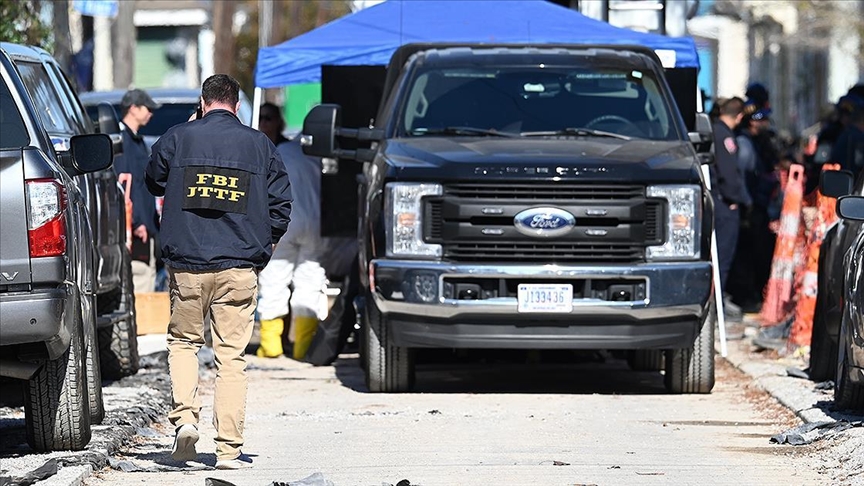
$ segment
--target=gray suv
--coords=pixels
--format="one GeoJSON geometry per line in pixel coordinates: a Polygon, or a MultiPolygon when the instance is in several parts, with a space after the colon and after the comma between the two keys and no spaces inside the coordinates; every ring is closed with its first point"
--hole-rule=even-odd
{"type": "Polygon", "coordinates": [[[24,380],[27,442],[36,450],[83,449],[90,440],[92,423],[101,421],[103,414],[98,348],[96,342],[96,255],[91,243],[94,239],[84,196],[75,177],[87,173],[97,173],[111,166],[112,142],[108,136],[101,134],[74,135],[69,139],[68,150],[56,150],[19,72],[6,52],[0,48],[0,179],[0,347],[0,375],[24,380]]]}
{"type": "MultiPolygon", "coordinates": [[[[127,245],[125,199],[115,171],[110,168],[74,177],[75,182],[84,197],[93,234],[92,242],[95,252],[97,324],[102,376],[109,379],[117,379],[136,373],[138,369],[137,329],[134,311],[134,297],[131,273],[131,261],[127,245]]],[[[19,71],[25,87],[33,99],[38,114],[56,151],[68,150],[71,136],[100,132],[110,134],[115,144],[115,155],[122,149],[119,124],[113,108],[107,104],[98,107],[97,121],[94,125],[58,64],[46,51],[40,48],[0,42],[0,48],[6,51],[19,71]]]]}

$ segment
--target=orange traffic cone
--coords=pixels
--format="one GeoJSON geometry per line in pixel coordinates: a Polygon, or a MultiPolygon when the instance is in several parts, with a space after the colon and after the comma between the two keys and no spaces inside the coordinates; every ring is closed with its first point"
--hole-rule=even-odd
{"type": "MultiPolygon", "coordinates": [[[[795,347],[811,345],[812,327],[817,295],[818,263],[821,245],[828,228],[836,221],[836,201],[832,198],[823,197],[817,189],[816,200],[816,206],[818,210],[807,244],[806,259],[801,287],[798,296],[795,312],[795,318],[789,338],[789,345],[795,347]]],[[[825,164],[822,170],[840,170],[839,164],[825,164]]]]}
{"type": "Polygon", "coordinates": [[[798,246],[803,194],[803,167],[799,164],[793,164],[790,169],[784,193],[782,210],[780,218],[770,276],[765,291],[765,296],[760,314],[760,319],[764,326],[776,325],[794,309],[791,305],[795,272],[795,266],[796,246],[798,246]]]}

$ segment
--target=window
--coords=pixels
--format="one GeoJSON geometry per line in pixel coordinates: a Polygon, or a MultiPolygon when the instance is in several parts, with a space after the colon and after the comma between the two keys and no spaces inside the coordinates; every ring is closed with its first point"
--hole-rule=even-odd
{"type": "Polygon", "coordinates": [[[658,140],[677,140],[679,136],[674,117],[669,110],[659,84],[651,73],[623,67],[592,66],[588,60],[585,65],[565,66],[536,65],[510,66],[429,67],[415,75],[405,101],[399,129],[409,136],[420,136],[437,133],[449,127],[466,127],[525,135],[535,132],[559,131],[582,128],[610,132],[634,138],[658,140]]]}
{"type": "Polygon", "coordinates": [[[17,62],[18,67],[25,85],[33,101],[34,106],[47,132],[51,134],[72,134],[76,132],[71,121],[67,116],[62,102],[42,64],[27,62],[17,62]]]}
{"type": "Polygon", "coordinates": [[[23,147],[29,145],[29,138],[26,127],[14,101],[7,85],[3,81],[0,85],[0,134],[0,148],[14,148],[23,147]]]}

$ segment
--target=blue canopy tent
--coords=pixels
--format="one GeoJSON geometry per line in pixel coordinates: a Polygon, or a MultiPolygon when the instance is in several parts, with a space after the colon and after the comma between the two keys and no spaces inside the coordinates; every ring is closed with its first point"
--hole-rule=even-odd
{"type": "Polygon", "coordinates": [[[513,0],[501,1],[479,0],[390,0],[343,17],[276,46],[262,48],[259,52],[255,72],[255,88],[276,88],[294,84],[320,81],[320,65],[386,65],[394,51],[400,46],[408,43],[451,42],[562,44],[634,44],[646,46],[655,50],[666,68],[699,68],[695,43],[692,38],[675,38],[623,29],[587,17],[574,10],[541,0],[513,0]]]}

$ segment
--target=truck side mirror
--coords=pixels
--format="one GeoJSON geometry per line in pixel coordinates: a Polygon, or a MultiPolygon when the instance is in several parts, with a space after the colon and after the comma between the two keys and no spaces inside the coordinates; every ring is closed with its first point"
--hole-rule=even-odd
{"type": "Polygon", "coordinates": [[[823,171],[820,176],[820,191],[823,196],[837,198],[851,194],[853,189],[853,174],[848,171],[823,171]]]}
{"type": "Polygon", "coordinates": [[[301,138],[301,144],[303,152],[308,155],[322,157],[336,157],[338,150],[336,139],[336,131],[341,127],[341,106],[334,104],[321,104],[312,108],[305,118],[301,138]]]}
{"type": "Polygon", "coordinates": [[[864,220],[864,197],[856,196],[844,196],[838,199],[837,208],[837,212],[839,216],[845,219],[856,220],[860,221],[864,220]]]}
{"type": "MultiPolygon", "coordinates": [[[[689,139],[698,154],[705,154],[710,153],[713,140],[713,131],[710,120],[707,114],[703,113],[696,113],[695,131],[688,133],[689,139]]],[[[713,163],[713,157],[700,157],[703,163],[713,163]]]]}
{"type": "Polygon", "coordinates": [[[79,174],[95,172],[111,167],[113,160],[112,140],[107,134],[87,134],[81,135],[73,136],[70,141],[71,164],[73,169],[79,174]]]}
{"type": "Polygon", "coordinates": [[[119,122],[119,118],[113,106],[106,102],[102,102],[97,105],[97,117],[96,121],[98,133],[110,135],[114,153],[117,156],[123,152],[121,131],[119,122]]]}

